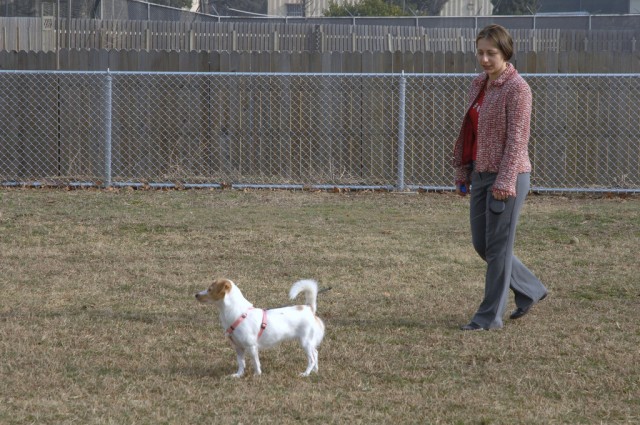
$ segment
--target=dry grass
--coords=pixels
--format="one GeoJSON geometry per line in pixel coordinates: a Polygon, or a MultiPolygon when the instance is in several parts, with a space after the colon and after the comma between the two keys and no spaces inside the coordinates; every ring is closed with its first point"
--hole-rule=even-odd
{"type": "Polygon", "coordinates": [[[484,266],[472,250],[467,222],[467,201],[448,194],[422,194],[199,191],[86,191],[0,190],[0,352],[0,423],[12,424],[381,423],[474,424],[635,423],[640,422],[640,358],[639,199],[531,196],[521,219],[517,248],[518,254],[550,288],[550,296],[527,317],[495,332],[463,333],[456,328],[468,320],[481,299],[484,266]],[[213,276],[231,277],[258,307],[285,305],[288,288],[298,278],[311,277],[334,289],[319,296],[319,312],[328,327],[320,352],[320,374],[305,380],[297,376],[306,363],[301,350],[292,342],[262,353],[263,375],[235,380],[225,377],[236,370],[234,354],[223,338],[213,308],[196,304],[192,294],[208,285],[213,276]]]}

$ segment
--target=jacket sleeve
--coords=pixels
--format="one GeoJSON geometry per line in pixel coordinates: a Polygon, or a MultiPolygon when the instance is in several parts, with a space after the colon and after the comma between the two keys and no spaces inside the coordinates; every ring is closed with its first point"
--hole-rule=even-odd
{"type": "Polygon", "coordinates": [[[469,184],[469,183],[471,179],[471,170],[466,166],[457,166],[459,167],[455,167],[455,183],[456,185],[461,184],[469,184]]]}
{"type": "Polygon", "coordinates": [[[532,95],[531,90],[527,83],[522,80],[520,84],[516,85],[507,95],[506,109],[507,127],[507,138],[497,177],[492,189],[502,192],[500,193],[510,196],[516,196],[516,187],[517,177],[522,165],[528,162],[528,145],[530,134],[530,124],[532,105],[532,95]]]}

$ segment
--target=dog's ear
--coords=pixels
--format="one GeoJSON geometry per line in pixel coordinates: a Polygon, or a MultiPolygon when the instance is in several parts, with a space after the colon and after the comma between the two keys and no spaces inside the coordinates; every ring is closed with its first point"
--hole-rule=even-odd
{"type": "Polygon", "coordinates": [[[231,292],[232,288],[232,282],[227,279],[216,279],[211,285],[209,289],[209,293],[214,300],[219,300],[224,298],[227,293],[231,292]]]}
{"type": "Polygon", "coordinates": [[[232,291],[232,286],[233,285],[231,281],[227,279],[222,279],[221,287],[220,288],[220,292],[224,292],[226,294],[232,291]]]}

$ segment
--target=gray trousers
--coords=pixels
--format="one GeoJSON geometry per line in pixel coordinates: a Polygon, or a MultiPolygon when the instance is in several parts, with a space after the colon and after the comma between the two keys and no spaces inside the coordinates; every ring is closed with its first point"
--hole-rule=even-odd
{"type": "Polygon", "coordinates": [[[473,245],[476,251],[487,263],[484,298],[473,318],[472,321],[486,328],[499,328],[503,326],[502,317],[505,313],[509,287],[514,292],[516,306],[525,308],[536,302],[548,291],[539,280],[513,253],[516,230],[519,215],[530,187],[530,173],[519,174],[517,178],[516,197],[506,199],[504,211],[498,214],[493,212],[490,207],[492,202],[496,202],[491,195],[491,189],[497,175],[493,173],[480,173],[473,171],[472,178],[470,220],[473,245]]]}

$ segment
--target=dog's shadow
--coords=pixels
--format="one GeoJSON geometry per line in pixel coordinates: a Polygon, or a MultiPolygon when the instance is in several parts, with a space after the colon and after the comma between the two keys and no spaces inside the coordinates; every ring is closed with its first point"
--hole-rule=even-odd
{"type": "Polygon", "coordinates": [[[196,378],[202,378],[224,379],[231,376],[236,370],[233,365],[230,366],[228,362],[221,362],[218,363],[220,364],[194,365],[182,368],[176,372],[185,376],[196,378]]]}

